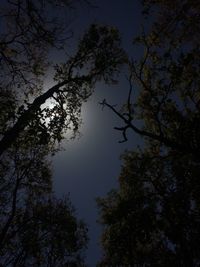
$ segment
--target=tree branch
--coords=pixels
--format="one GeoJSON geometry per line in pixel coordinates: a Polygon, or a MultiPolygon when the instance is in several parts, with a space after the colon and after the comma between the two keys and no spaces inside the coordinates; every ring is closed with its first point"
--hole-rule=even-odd
{"type": "Polygon", "coordinates": [[[60,88],[72,82],[79,82],[90,81],[93,77],[95,75],[91,75],[87,76],[82,76],[73,78],[69,78],[69,79],[59,83],[52,87],[47,91],[46,92],[35,99],[32,104],[30,104],[28,109],[24,111],[24,112],[19,118],[15,124],[12,128],[5,132],[4,137],[1,139],[0,144],[0,156],[2,155],[4,151],[10,147],[16,140],[20,133],[24,130],[31,118],[35,115],[36,111],[38,111],[41,105],[45,103],[46,100],[54,96],[53,95],[53,94],[58,92],[60,88]]]}
{"type": "Polygon", "coordinates": [[[125,116],[118,111],[114,106],[107,103],[105,99],[104,99],[102,103],[99,103],[104,107],[106,106],[107,107],[115,113],[125,124],[125,126],[123,127],[115,127],[116,130],[118,130],[122,131],[124,139],[123,141],[120,141],[120,143],[124,142],[128,140],[126,135],[126,131],[129,129],[131,129],[136,133],[144,137],[147,137],[151,139],[159,142],[173,149],[178,149],[176,150],[182,151],[187,153],[191,153],[199,157],[200,155],[199,151],[196,149],[190,147],[190,146],[183,144],[181,144],[166,137],[161,134],[161,135],[154,134],[154,133],[143,130],[135,126],[130,120],[125,118],[125,116]]]}

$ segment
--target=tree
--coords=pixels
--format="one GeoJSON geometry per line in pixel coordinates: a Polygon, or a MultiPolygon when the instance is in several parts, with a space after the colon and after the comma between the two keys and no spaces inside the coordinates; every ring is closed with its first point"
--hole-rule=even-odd
{"type": "Polygon", "coordinates": [[[112,110],[123,122],[124,126],[115,128],[123,133],[124,138],[123,142],[127,140],[127,131],[130,129],[139,134],[147,139],[153,140],[170,149],[178,150],[199,157],[200,146],[199,137],[199,39],[199,13],[200,5],[195,1],[173,1],[173,3],[166,1],[155,1],[145,0],[144,3],[144,10],[147,15],[148,28],[139,37],[135,39],[136,43],[142,45],[144,53],[141,59],[130,59],[128,63],[130,71],[129,82],[130,86],[127,101],[124,105],[121,110],[103,100],[102,104],[112,110]],[[135,92],[133,97],[133,88],[135,88],[135,92]],[[191,35],[191,28],[193,32],[191,35]]]}
{"type": "Polygon", "coordinates": [[[104,198],[98,199],[98,204],[100,209],[101,221],[104,227],[104,231],[102,237],[102,243],[104,250],[104,254],[100,266],[198,266],[200,262],[200,251],[199,242],[200,232],[199,223],[200,213],[199,204],[200,199],[198,194],[200,185],[199,180],[200,164],[193,161],[193,159],[180,153],[175,156],[172,153],[165,156],[155,154],[154,151],[150,150],[143,152],[126,152],[123,157],[123,165],[119,181],[120,186],[118,190],[113,190],[104,198]]]}
{"type": "MultiPolygon", "coordinates": [[[[20,133],[34,121],[40,124],[41,130],[45,135],[57,140],[61,141],[63,131],[72,128],[75,133],[79,124],[80,110],[82,102],[86,101],[91,94],[95,84],[99,80],[103,79],[107,82],[111,82],[113,74],[117,72],[119,66],[124,60],[124,54],[120,46],[120,39],[118,33],[114,28],[94,25],[87,31],[79,44],[77,53],[73,56],[66,58],[65,62],[58,65],[54,66],[54,80],[58,83],[44,93],[41,87],[42,85],[38,79],[44,77],[45,71],[45,66],[48,62],[45,56],[44,49],[48,49],[48,45],[54,45],[56,41],[58,27],[48,29],[49,24],[42,19],[43,12],[48,12],[39,1],[35,4],[31,1],[16,1],[14,5],[14,19],[17,23],[15,32],[10,28],[8,34],[2,34],[1,48],[3,57],[1,63],[5,74],[1,83],[2,88],[10,91],[14,91],[20,99],[18,109],[14,112],[11,117],[12,122],[9,126],[2,135],[2,139],[0,142],[0,155],[16,140],[20,133]],[[54,99],[54,107],[51,109],[42,105],[49,99],[54,99]],[[35,96],[35,100],[31,104],[29,100],[30,93],[35,96]],[[9,83],[5,77],[6,74],[12,77],[9,83]],[[4,50],[13,52],[5,56],[4,50]],[[21,88],[22,96],[17,92],[17,88],[21,88]],[[25,21],[21,16],[25,13],[26,14],[25,21]],[[32,19],[35,23],[32,26],[32,19]],[[23,28],[20,23],[24,23],[23,28]],[[43,35],[47,38],[43,40],[43,35]],[[24,49],[26,53],[23,53],[24,49]]],[[[50,23],[50,27],[55,24],[50,23]]],[[[50,16],[49,12],[46,17],[50,16]]],[[[12,20],[13,17],[8,15],[12,20]]]]}
{"type": "Polygon", "coordinates": [[[0,34],[0,66],[1,70],[0,83],[0,105],[1,109],[0,122],[0,133],[1,137],[0,146],[0,215],[1,219],[0,226],[0,265],[9,266],[84,266],[82,253],[87,243],[87,229],[84,223],[76,219],[73,209],[68,199],[60,200],[56,199],[52,192],[52,182],[50,164],[48,160],[49,154],[56,151],[56,144],[60,142],[65,131],[71,130],[76,134],[79,129],[81,105],[91,94],[97,81],[102,80],[109,83],[113,81],[114,74],[118,72],[119,65],[124,62],[124,53],[120,46],[120,39],[117,30],[111,27],[92,25],[83,37],[77,46],[77,51],[72,55],[66,54],[67,44],[70,40],[71,32],[68,26],[62,22],[62,10],[69,11],[71,7],[79,1],[63,1],[39,0],[35,1],[29,0],[8,0],[3,7],[0,14],[2,28],[0,34]],[[61,52],[65,61],[56,65],[49,61],[49,55],[53,49],[61,52]],[[51,71],[55,84],[46,91],[43,87],[43,82],[46,74],[51,71]],[[48,100],[54,101],[53,107],[44,104],[48,100]]]}
{"type": "Polygon", "coordinates": [[[45,144],[41,144],[41,139],[29,134],[29,131],[24,131],[18,139],[18,142],[4,156],[4,160],[1,161],[0,168],[0,173],[1,177],[0,184],[0,216],[1,220],[0,225],[0,265],[5,266],[84,266],[83,252],[87,244],[87,229],[84,223],[75,218],[74,210],[68,198],[62,200],[56,199],[52,191],[52,179],[49,159],[49,154],[53,149],[45,144]]]}
{"type": "Polygon", "coordinates": [[[6,243],[1,251],[1,260],[2,266],[22,266],[85,266],[82,256],[83,249],[86,247],[87,239],[87,229],[84,223],[76,219],[74,212],[69,201],[67,200],[58,200],[50,198],[45,201],[38,198],[36,203],[32,203],[32,200],[28,202],[25,210],[18,210],[13,226],[14,226],[10,232],[10,238],[6,243]]]}
{"type": "Polygon", "coordinates": [[[199,130],[200,121],[199,104],[199,14],[200,4],[194,1],[176,1],[144,0],[144,13],[147,18],[148,25],[141,35],[134,41],[143,47],[143,56],[138,60],[131,58],[128,62],[130,73],[128,78],[129,90],[127,101],[120,109],[104,100],[102,104],[110,109],[121,119],[124,124],[116,129],[122,132],[124,138],[122,142],[128,139],[127,133],[129,129],[145,138],[144,146],[138,151],[126,152],[123,157],[124,162],[119,180],[119,190],[113,190],[104,198],[98,200],[100,212],[100,221],[104,227],[102,238],[102,245],[104,249],[104,254],[99,266],[196,266],[200,265],[199,252],[199,238],[200,234],[199,223],[199,178],[199,157],[200,153],[199,130]]]}

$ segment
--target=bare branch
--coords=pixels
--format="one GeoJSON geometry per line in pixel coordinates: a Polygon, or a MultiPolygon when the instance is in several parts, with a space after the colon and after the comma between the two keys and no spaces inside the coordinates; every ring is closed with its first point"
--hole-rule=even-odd
{"type": "Polygon", "coordinates": [[[150,138],[152,140],[158,141],[158,142],[174,149],[178,149],[179,151],[183,151],[188,153],[192,153],[195,155],[199,156],[199,151],[196,149],[192,148],[186,144],[179,143],[176,141],[172,140],[167,137],[162,135],[163,134],[158,135],[154,133],[150,132],[144,130],[139,128],[132,123],[132,121],[130,121],[124,117],[124,115],[119,112],[116,108],[105,101],[107,100],[105,100],[101,103],[99,103],[105,107],[107,107],[115,113],[125,124],[125,126],[123,127],[115,127],[116,130],[118,130],[122,131],[123,135],[125,141],[127,141],[126,131],[129,129],[132,129],[133,131],[141,136],[150,138]]]}

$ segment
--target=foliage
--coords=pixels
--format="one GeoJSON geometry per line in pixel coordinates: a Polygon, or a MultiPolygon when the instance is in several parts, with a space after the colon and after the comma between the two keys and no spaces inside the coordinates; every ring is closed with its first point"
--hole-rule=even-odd
{"type": "Polygon", "coordinates": [[[104,226],[104,232],[102,238],[102,243],[105,253],[100,266],[198,266],[200,262],[199,253],[200,253],[199,240],[200,233],[199,222],[200,214],[199,181],[200,167],[199,162],[195,162],[186,156],[177,153],[177,155],[170,154],[166,156],[156,155],[150,151],[142,152],[128,152],[124,154],[124,162],[119,180],[120,186],[119,190],[112,191],[104,198],[98,200],[101,213],[101,222],[104,226]]]}
{"type": "MultiPolygon", "coordinates": [[[[97,81],[103,79],[107,82],[112,82],[112,76],[118,72],[119,65],[123,63],[125,59],[124,53],[120,46],[120,40],[119,35],[116,29],[103,26],[92,25],[79,42],[77,51],[74,56],[66,55],[65,62],[57,64],[51,70],[56,84],[44,92],[41,80],[44,79],[49,64],[47,52],[61,43],[65,47],[67,38],[65,30],[60,33],[61,29],[62,21],[55,22],[51,20],[52,12],[49,6],[54,6],[51,1],[24,1],[8,2],[8,9],[7,13],[1,16],[5,32],[1,32],[0,40],[2,44],[0,48],[2,56],[1,64],[2,72],[0,83],[1,88],[14,96],[17,102],[17,106],[8,119],[7,123],[9,126],[3,134],[0,143],[0,152],[1,154],[10,147],[24,129],[31,126],[34,133],[34,126],[39,125],[42,138],[48,141],[60,141],[63,137],[64,132],[71,130],[76,133],[81,122],[80,117],[81,105],[91,94],[97,81]],[[6,27],[5,17],[12,20],[17,23],[15,28],[6,27]],[[53,100],[54,103],[52,108],[44,105],[47,100],[53,100]],[[6,57],[4,51],[15,49],[15,53],[9,53],[6,57]],[[66,35],[63,40],[61,33],[66,35]],[[30,102],[30,96],[35,101],[30,102]]],[[[55,4],[55,12],[59,12],[60,6],[55,4]]],[[[65,8],[69,8],[68,0],[65,8]]]]}
{"type": "Polygon", "coordinates": [[[63,9],[67,12],[70,7],[69,1],[57,1],[56,5],[50,0],[39,1],[22,0],[24,1],[15,0],[13,1],[4,1],[0,14],[1,20],[0,52],[1,56],[0,66],[1,70],[1,87],[5,88],[6,87],[11,88],[18,93],[28,95],[36,93],[40,89],[41,83],[41,78],[46,70],[49,63],[48,56],[50,48],[55,47],[60,47],[64,45],[63,40],[67,40],[70,35],[70,29],[65,25],[61,19],[60,15],[58,20],[51,11],[53,7],[55,14],[63,9]],[[62,28],[66,26],[66,31],[62,28]]]}
{"type": "Polygon", "coordinates": [[[199,14],[199,4],[195,1],[173,1],[173,3],[166,1],[151,1],[145,0],[145,6],[150,14],[147,16],[148,28],[133,42],[142,45],[144,53],[139,61],[131,57],[129,61],[130,75],[129,80],[130,86],[128,98],[121,112],[105,101],[102,103],[114,111],[122,120],[125,126],[117,127],[118,130],[122,131],[126,141],[126,133],[129,128],[142,136],[149,138],[171,149],[176,149],[199,157],[199,150],[200,146],[199,139],[199,64],[199,14]],[[141,127],[136,126],[139,119],[141,127]],[[134,87],[136,92],[133,98],[133,93],[134,87]],[[193,32],[191,35],[191,28],[193,32]]]}
{"type": "Polygon", "coordinates": [[[114,76],[118,71],[119,65],[124,62],[124,53],[120,46],[120,39],[117,30],[111,27],[92,25],[82,38],[77,46],[77,51],[72,55],[66,55],[66,45],[71,35],[69,25],[63,24],[62,16],[55,16],[63,10],[67,12],[79,1],[45,1],[15,0],[6,2],[1,11],[0,54],[0,66],[1,70],[0,83],[0,105],[1,109],[0,122],[0,133],[1,137],[0,146],[1,155],[0,166],[0,266],[84,266],[83,252],[87,244],[87,229],[84,223],[76,218],[75,213],[68,198],[60,200],[55,198],[52,189],[52,182],[49,155],[57,150],[56,144],[60,142],[66,130],[77,133],[80,122],[81,105],[92,93],[96,82],[103,79],[106,83],[113,82],[114,76]],[[66,56],[64,62],[53,66],[49,59],[52,49],[62,50],[62,54],[66,56]],[[47,90],[43,89],[43,81],[48,71],[52,71],[55,85],[47,90]],[[54,101],[53,107],[44,104],[47,100],[54,101]]]}
{"type": "Polygon", "coordinates": [[[134,40],[134,44],[140,44],[143,49],[143,55],[139,60],[133,59],[129,60],[130,75],[128,79],[129,85],[129,91],[126,104],[120,109],[104,100],[102,104],[110,109],[121,119],[124,124],[116,129],[122,132],[125,142],[128,138],[126,133],[129,129],[145,138],[144,150],[126,152],[123,157],[123,164],[119,182],[119,189],[111,191],[105,198],[97,199],[100,211],[100,221],[104,228],[102,236],[102,245],[104,249],[104,254],[98,266],[199,266],[200,262],[199,239],[200,234],[199,221],[200,216],[199,195],[199,177],[200,167],[199,163],[200,147],[199,133],[200,135],[199,90],[200,81],[199,70],[199,39],[199,14],[200,4],[195,1],[183,1],[143,0],[144,12],[148,25],[141,35],[134,40]]]}
{"type": "Polygon", "coordinates": [[[7,239],[1,252],[1,263],[5,266],[10,266],[11,262],[15,266],[82,266],[84,265],[81,252],[86,245],[87,239],[87,230],[84,223],[77,221],[70,206],[69,200],[57,200],[49,198],[47,201],[37,199],[37,203],[33,203],[29,200],[27,203],[25,210],[21,209],[17,210],[15,218],[11,227],[11,231],[7,234],[7,239]]]}
{"type": "Polygon", "coordinates": [[[49,152],[53,150],[45,144],[41,144],[41,140],[33,137],[28,131],[23,133],[15,146],[11,150],[4,154],[4,160],[1,161],[0,170],[0,191],[1,195],[0,200],[0,216],[1,220],[0,227],[0,263],[4,266],[35,266],[83,266],[83,251],[87,243],[87,229],[84,223],[76,219],[74,211],[68,198],[61,200],[55,198],[52,192],[52,181],[50,165],[48,158],[49,152]]]}

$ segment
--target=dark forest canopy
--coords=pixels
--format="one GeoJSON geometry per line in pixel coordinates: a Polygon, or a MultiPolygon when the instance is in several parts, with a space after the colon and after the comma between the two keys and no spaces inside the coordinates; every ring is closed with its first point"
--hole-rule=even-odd
{"type": "MultiPolygon", "coordinates": [[[[92,88],[93,76],[83,76],[79,77],[76,71],[80,66],[74,66],[80,63],[76,56],[68,60],[70,70],[63,65],[54,67],[49,60],[50,49],[63,50],[71,35],[68,25],[64,25],[62,20],[53,18],[52,7],[56,13],[65,8],[67,13],[72,7],[72,3],[65,1],[21,1],[5,1],[0,13],[1,21],[0,44],[0,67],[1,71],[0,82],[0,105],[1,109],[0,120],[1,149],[0,172],[0,266],[7,266],[84,266],[83,253],[87,245],[87,228],[84,223],[76,218],[74,210],[68,198],[57,200],[53,193],[49,154],[56,151],[55,143],[60,140],[63,127],[68,129],[69,123],[76,131],[78,123],[80,103],[85,100],[89,94],[88,90],[92,88]],[[50,67],[54,68],[57,86],[45,92],[43,88],[43,80],[50,67]],[[54,98],[57,102],[53,110],[49,110],[48,107],[42,109],[41,105],[50,97],[54,98]],[[67,94],[68,100],[68,106],[64,107],[67,94]],[[65,84],[69,85],[68,89],[63,89],[65,84]],[[51,118],[47,124],[46,117],[51,118]],[[64,68],[67,73],[64,78],[64,68]],[[77,79],[75,84],[74,80],[75,75],[77,79]],[[64,122],[67,116],[66,125],[64,122]]],[[[83,53],[87,62],[91,55],[84,55],[84,44],[79,50],[79,54],[83,53]]],[[[94,25],[89,31],[98,31],[94,25]]],[[[73,1],[73,6],[79,3],[73,1]]],[[[89,33],[84,36],[86,40],[89,33]]],[[[109,35],[108,30],[105,34],[109,35]]]]}
{"type": "Polygon", "coordinates": [[[0,44],[0,105],[1,109],[0,122],[0,194],[0,266],[84,266],[83,253],[87,245],[87,228],[84,223],[76,218],[74,211],[68,198],[59,200],[54,197],[52,185],[51,165],[49,155],[56,152],[65,133],[69,131],[75,136],[78,131],[81,120],[80,116],[82,103],[86,101],[93,92],[96,82],[103,80],[107,83],[112,83],[115,75],[119,70],[120,65],[125,61],[125,55],[120,45],[120,37],[116,28],[92,24],[89,29],[85,31],[77,44],[73,54],[69,55],[67,48],[68,43],[72,41],[72,34],[69,20],[59,14],[68,14],[80,4],[90,6],[89,1],[47,1],[15,0],[5,2],[0,14],[1,21],[0,44]],[[61,54],[64,61],[56,64],[50,60],[52,51],[61,54]],[[44,81],[48,73],[52,73],[52,79],[55,83],[49,88],[44,88],[44,81]],[[53,107],[44,104],[48,101],[54,101],[53,107]]]}
{"type": "Polygon", "coordinates": [[[138,61],[131,57],[129,61],[130,72],[129,85],[129,94],[126,102],[121,110],[105,101],[102,104],[114,112],[123,122],[122,126],[115,128],[122,132],[125,142],[131,135],[126,132],[132,130],[145,138],[144,147],[135,151],[126,152],[123,157],[123,164],[119,181],[119,190],[113,190],[104,198],[98,199],[100,214],[100,221],[104,227],[102,238],[102,243],[104,254],[98,266],[200,266],[199,239],[200,234],[199,223],[200,214],[199,195],[200,182],[199,178],[200,138],[200,117],[199,106],[200,87],[199,32],[200,18],[199,14],[200,6],[199,1],[158,1],[144,0],[144,13],[149,24],[147,30],[134,40],[144,48],[144,56],[138,61]],[[135,95],[134,90],[138,90],[135,95]]]}
{"type": "Polygon", "coordinates": [[[200,200],[199,196],[200,184],[199,180],[200,170],[200,164],[195,162],[190,158],[181,153],[173,154],[169,154],[164,157],[161,155],[155,155],[154,151],[150,150],[143,152],[129,152],[124,154],[123,159],[123,165],[119,181],[120,189],[111,191],[106,197],[98,200],[98,204],[100,209],[101,218],[100,222],[104,225],[104,229],[102,237],[102,243],[104,250],[104,254],[100,266],[199,266],[200,260],[200,248],[199,244],[200,234],[200,200]]]}
{"type": "Polygon", "coordinates": [[[65,266],[67,265],[84,266],[83,253],[87,245],[87,228],[84,223],[77,219],[73,208],[68,198],[60,199],[56,199],[53,193],[52,184],[52,179],[49,156],[52,149],[45,144],[41,144],[41,139],[29,134],[29,132],[25,131],[21,135],[17,142],[4,156],[0,163],[0,216],[1,220],[0,225],[0,266],[65,266]]]}
{"type": "Polygon", "coordinates": [[[120,110],[105,101],[102,104],[112,110],[122,121],[122,127],[115,127],[123,133],[124,141],[128,140],[126,134],[129,129],[146,138],[168,147],[198,156],[200,148],[199,131],[199,105],[200,101],[199,84],[200,55],[199,46],[199,28],[200,22],[199,13],[200,5],[198,1],[147,1],[144,1],[144,11],[146,15],[147,30],[142,33],[139,37],[135,38],[134,43],[141,46],[144,52],[143,58],[135,60],[134,55],[129,57],[129,92],[126,103],[120,110]],[[137,127],[138,119],[143,127],[137,127]]]}

